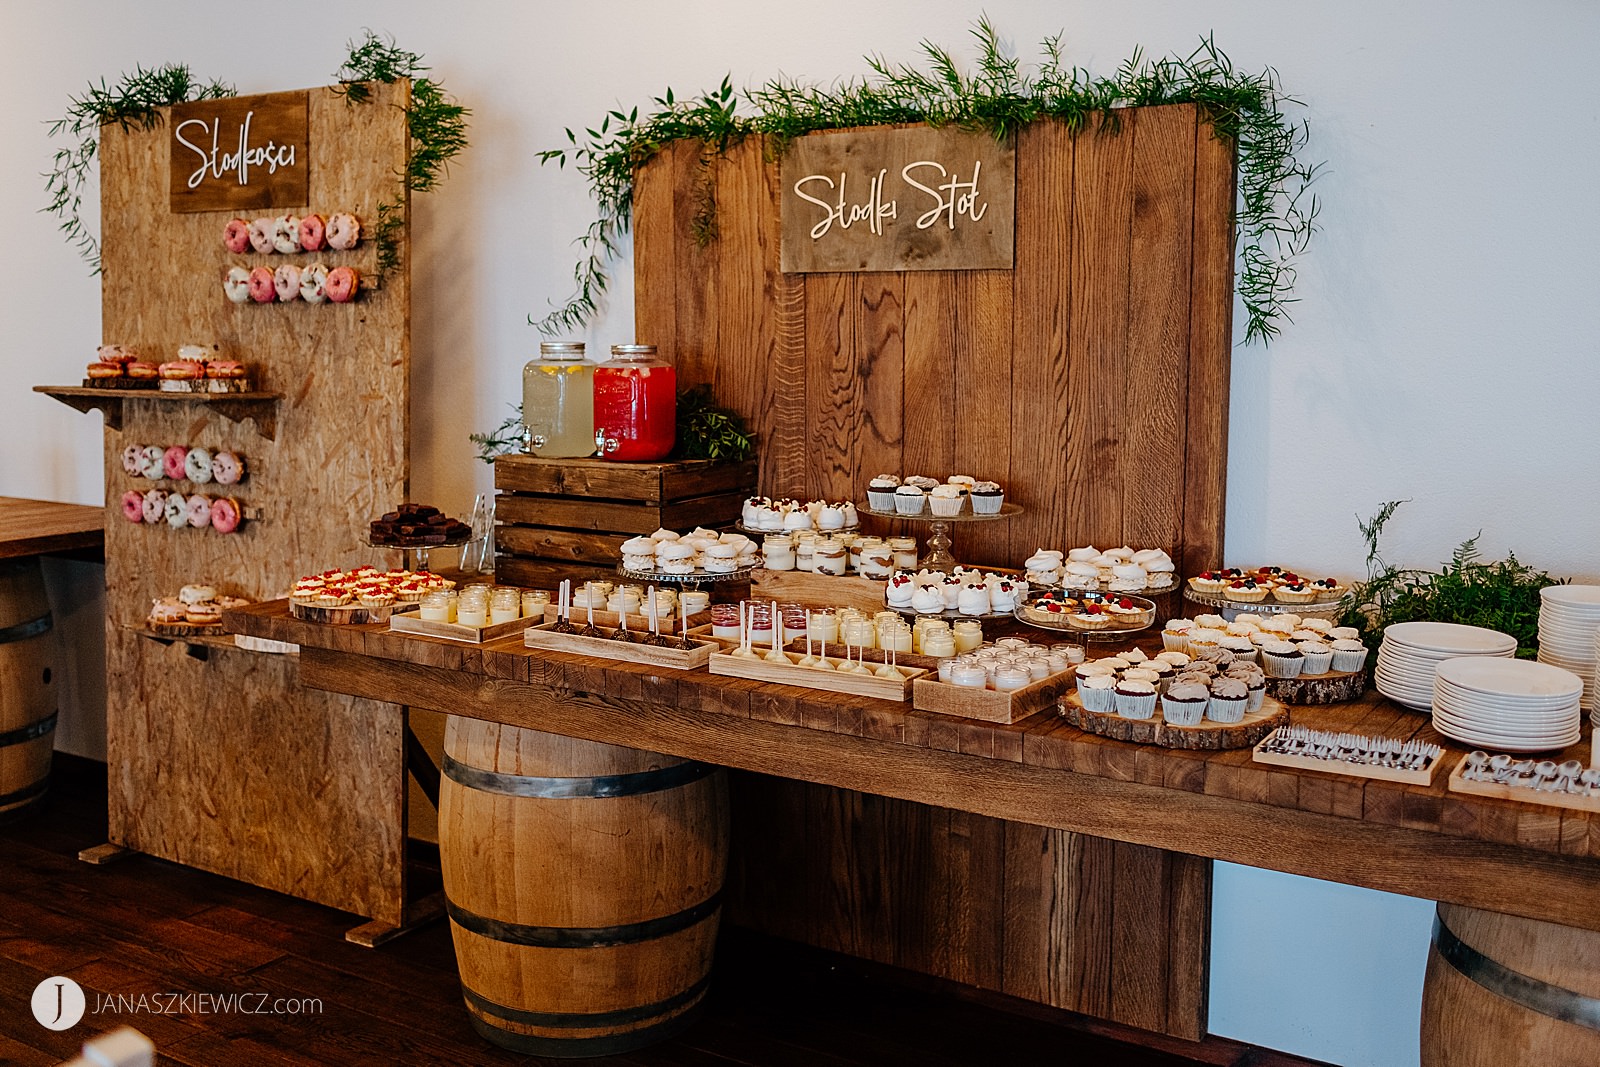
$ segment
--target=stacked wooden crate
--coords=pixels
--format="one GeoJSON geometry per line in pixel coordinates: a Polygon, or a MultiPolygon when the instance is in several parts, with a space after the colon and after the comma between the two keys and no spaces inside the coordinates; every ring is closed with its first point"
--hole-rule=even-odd
{"type": "Polygon", "coordinates": [[[595,459],[546,459],[525,455],[506,455],[495,460],[497,581],[547,589],[564,579],[593,580],[615,577],[622,542],[628,538],[666,528],[684,532],[697,526],[718,527],[737,522],[743,500],[756,490],[757,462],[725,463],[697,460],[663,463],[627,463],[595,459]]]}

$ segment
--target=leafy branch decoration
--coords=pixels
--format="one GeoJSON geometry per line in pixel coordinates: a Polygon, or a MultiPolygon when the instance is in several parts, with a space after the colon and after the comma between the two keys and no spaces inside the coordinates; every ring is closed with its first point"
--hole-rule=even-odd
{"type": "Polygon", "coordinates": [[[75,137],[75,143],[54,153],[52,170],[45,176],[48,201],[43,210],[62,219],[58,227],[98,275],[100,268],[100,245],[82,215],[82,196],[96,158],[100,126],[115,123],[124,130],[153,128],[160,120],[159,108],[191,101],[235,96],[234,87],[219,81],[199,82],[186,65],[167,64],[150,70],[139,65],[112,85],[91,83],[83,95],[70,98],[67,114],[49,124],[48,135],[75,137]]]}
{"type": "MultiPolygon", "coordinates": [[[[669,88],[650,112],[611,110],[594,129],[566,130],[569,146],[540,152],[541,163],[572,164],[587,179],[599,213],[577,242],[583,253],[574,271],[576,289],[568,301],[532,323],[547,336],[581,328],[595,317],[610,281],[608,271],[631,224],[634,170],[674,141],[699,140],[704,165],[750,135],[766,135],[773,154],[780,154],[792,139],[817,130],[916,122],[986,131],[1003,140],[1039,118],[1055,118],[1077,133],[1097,113],[1115,129],[1119,107],[1193,102],[1202,110],[1216,136],[1232,142],[1237,149],[1239,250],[1236,288],[1247,313],[1246,342],[1270,343],[1287,320],[1297,273],[1295,266],[1317,228],[1318,200],[1309,190],[1321,166],[1300,161],[1309,133],[1306,122],[1291,122],[1284,111],[1300,102],[1285,94],[1272,67],[1254,75],[1239,71],[1207,35],[1190,55],[1148,60],[1138,50],[1107,78],[1065,63],[1059,34],[1043,41],[1040,61],[1030,69],[1005,51],[991,22],[982,18],[971,31],[978,45],[976,69],[968,75],[950,51],[929,41],[921,44],[925,67],[893,64],[881,56],[867,56],[872,75],[824,86],[781,78],[737,94],[726,77],[717,89],[682,100],[669,88]],[[752,109],[748,116],[735,113],[741,100],[752,109]]],[[[706,242],[715,236],[714,180],[706,179],[693,223],[696,238],[706,242]]]]}

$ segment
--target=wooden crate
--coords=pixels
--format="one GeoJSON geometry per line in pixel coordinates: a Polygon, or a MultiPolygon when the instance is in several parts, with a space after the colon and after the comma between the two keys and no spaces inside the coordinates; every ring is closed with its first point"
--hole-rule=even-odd
{"type": "Polygon", "coordinates": [[[736,464],[698,460],[663,463],[625,463],[595,459],[550,459],[510,454],[495,460],[497,580],[512,584],[548,589],[568,577],[576,582],[613,576],[624,540],[662,528],[686,531],[697,526],[720,527],[737,521],[743,500],[755,490],[758,466],[754,460],[736,464]]]}

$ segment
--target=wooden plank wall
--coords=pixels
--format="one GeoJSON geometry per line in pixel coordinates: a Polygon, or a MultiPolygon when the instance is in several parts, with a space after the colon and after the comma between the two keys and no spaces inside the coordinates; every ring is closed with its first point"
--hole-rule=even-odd
{"type": "MultiPolygon", "coordinates": [[[[228,265],[347,264],[375,274],[376,248],[370,239],[353,251],[286,256],[227,253],[221,238],[230,213],[168,213],[168,130],[165,121],[151,131],[102,130],[103,341],[137,346],[150,356],[173,360],[179,344],[220,342],[229,355],[257,368],[258,389],[280,392],[275,441],[199,406],[129,399],[121,431],[105,432],[110,837],[114,843],[390,922],[401,922],[404,890],[404,714],[396,707],[299,688],[294,658],[215,649],[205,661],[135,635],[153,599],[199,581],[254,600],[283,596],[297,574],[363,562],[398,564],[398,555],[361,548],[364,523],[406,497],[409,478],[409,270],[407,249],[380,289],[345,305],[236,305],[225,300],[220,283],[228,265]],[[127,523],[116,508],[124,491],[161,485],[124,474],[119,453],[129,443],[229,448],[245,456],[249,474],[232,494],[262,516],[233,535],[127,523]]],[[[351,211],[371,225],[379,200],[403,198],[408,84],[375,85],[371,103],[354,107],[326,88],[310,91],[310,205],[283,204],[251,215],[351,211]]],[[[182,482],[186,492],[222,492],[182,482]]]]}
{"type": "MultiPolygon", "coordinates": [[[[678,143],[639,170],[635,186],[636,333],[675,361],[684,384],[706,383],[758,431],[763,493],[861,499],[874,473],[970,474],[999,481],[1026,513],[1007,523],[957,529],[957,555],[968,562],[1015,566],[1038,547],[1124,544],[1167,547],[1183,574],[1221,564],[1232,296],[1234,154],[1189,105],[1121,111],[1115,128],[1097,122],[1075,137],[1057,122],[1037,122],[1017,138],[1016,255],[1014,270],[786,275],[779,270],[778,168],[752,139],[707,167],[696,144],[678,143]],[[718,238],[700,246],[689,227],[706,181],[716,188],[718,238]]],[[[741,776],[736,806],[734,913],[740,920],[794,938],[1159,1031],[1195,1038],[1204,1031],[1211,867],[1191,857],[796,783],[741,776]]]]}

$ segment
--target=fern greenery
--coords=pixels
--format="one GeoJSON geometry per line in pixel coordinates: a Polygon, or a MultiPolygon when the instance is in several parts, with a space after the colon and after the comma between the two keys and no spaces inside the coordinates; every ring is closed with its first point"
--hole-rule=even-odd
{"type": "Polygon", "coordinates": [[[1438,571],[1396,567],[1381,560],[1378,543],[1384,528],[1404,501],[1389,501],[1371,519],[1357,521],[1367,546],[1368,579],[1354,584],[1345,601],[1340,624],[1359,628],[1370,645],[1379,639],[1385,626],[1406,621],[1438,621],[1480,626],[1509,634],[1518,641],[1517,656],[1532,659],[1537,653],[1540,589],[1564,582],[1521,562],[1510,552],[1504,560],[1484,561],[1478,548],[1478,535],[1463,541],[1438,571]]]}
{"type": "MultiPolygon", "coordinates": [[[[1271,341],[1288,317],[1297,261],[1316,229],[1317,199],[1308,190],[1319,168],[1298,159],[1309,137],[1305,122],[1291,122],[1284,111],[1298,102],[1283,94],[1275,70],[1244,74],[1206,36],[1190,55],[1150,60],[1137,51],[1109,76],[1094,76],[1064,60],[1059,35],[1042,42],[1040,62],[1028,68],[1004,51],[995,28],[984,18],[972,30],[979,50],[975,71],[967,74],[949,50],[925,41],[922,66],[894,64],[870,55],[871,76],[822,86],[783,78],[737,94],[726,77],[717,89],[682,99],[668,89],[648,112],[612,110],[595,127],[566,131],[569,145],[540,153],[542,163],[572,164],[589,182],[599,213],[578,242],[583,254],[575,270],[576,290],[566,303],[531,323],[548,335],[578,330],[593,318],[608,287],[608,270],[631,223],[633,171],[673,141],[699,140],[704,164],[750,135],[765,135],[777,154],[794,138],[816,130],[913,122],[986,131],[1005,139],[1036,119],[1056,118],[1079,131],[1092,114],[1103,114],[1115,125],[1118,107],[1192,102],[1204,110],[1216,136],[1232,141],[1237,148],[1239,252],[1237,289],[1247,313],[1246,341],[1271,341]],[[751,111],[737,113],[741,100],[751,111]]],[[[695,219],[694,230],[702,241],[715,236],[714,182],[707,180],[695,219]]]]}

